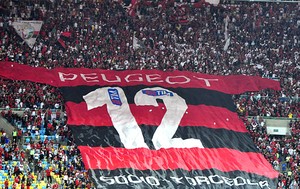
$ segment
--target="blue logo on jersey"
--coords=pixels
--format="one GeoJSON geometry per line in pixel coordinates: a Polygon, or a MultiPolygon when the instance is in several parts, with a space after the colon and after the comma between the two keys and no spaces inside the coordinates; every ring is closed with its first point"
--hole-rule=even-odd
{"type": "Polygon", "coordinates": [[[111,102],[115,105],[121,106],[122,104],[119,94],[117,89],[115,89],[111,88],[113,89],[108,89],[108,92],[111,102]]]}
{"type": "Polygon", "coordinates": [[[142,90],[142,93],[150,96],[174,96],[173,93],[166,90],[142,90]]]}

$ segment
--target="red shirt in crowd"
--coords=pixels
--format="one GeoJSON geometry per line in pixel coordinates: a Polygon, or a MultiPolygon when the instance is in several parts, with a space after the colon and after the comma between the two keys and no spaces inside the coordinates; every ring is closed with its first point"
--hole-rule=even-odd
{"type": "Polygon", "coordinates": [[[51,170],[48,168],[46,171],[46,175],[47,177],[51,176],[51,170]]]}
{"type": "Polygon", "coordinates": [[[58,183],[54,183],[52,186],[52,189],[58,189],[59,186],[58,183]]]}
{"type": "Polygon", "coordinates": [[[9,182],[7,178],[4,182],[5,189],[6,188],[8,188],[9,184],[9,182]]]}

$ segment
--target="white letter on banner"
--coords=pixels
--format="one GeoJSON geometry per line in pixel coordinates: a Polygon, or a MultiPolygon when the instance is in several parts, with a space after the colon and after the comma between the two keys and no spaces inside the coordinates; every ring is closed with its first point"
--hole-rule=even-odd
{"type": "Polygon", "coordinates": [[[185,178],[188,182],[189,184],[193,186],[197,185],[196,181],[192,178],[190,177],[185,177],[185,178]]]}
{"type": "Polygon", "coordinates": [[[206,86],[210,87],[211,85],[209,81],[218,81],[218,79],[211,79],[199,78],[195,76],[192,76],[195,78],[199,80],[203,80],[205,82],[206,86]]]}
{"type": "Polygon", "coordinates": [[[61,72],[58,72],[60,80],[63,82],[65,82],[67,80],[75,80],[77,78],[77,74],[70,73],[66,74],[61,72]]]}
{"type": "Polygon", "coordinates": [[[185,76],[169,76],[166,78],[166,82],[170,84],[184,84],[190,82],[190,78],[188,78],[185,76]],[[174,82],[170,81],[170,79],[174,79],[175,78],[183,78],[186,80],[184,81],[172,81],[174,82]]]}
{"type": "Polygon", "coordinates": [[[230,186],[233,186],[234,184],[234,183],[233,179],[222,176],[221,177],[224,181],[224,183],[230,186]]]}
{"type": "Polygon", "coordinates": [[[103,80],[107,82],[121,82],[121,81],[120,77],[116,75],[116,80],[109,80],[107,79],[105,74],[101,74],[103,80]]]}
{"type": "Polygon", "coordinates": [[[147,81],[151,83],[158,82],[163,82],[163,80],[158,80],[156,79],[161,79],[161,76],[158,74],[152,74],[150,75],[146,75],[146,77],[147,81]]]}
{"type": "Polygon", "coordinates": [[[152,176],[150,176],[146,177],[146,179],[147,183],[151,185],[158,186],[160,185],[160,183],[158,179],[152,176]],[[155,182],[152,182],[153,181],[155,182]]]}
{"type": "Polygon", "coordinates": [[[246,180],[242,177],[236,177],[235,179],[234,177],[234,182],[236,186],[245,185],[246,184],[246,180]],[[241,184],[238,180],[240,179],[242,181],[241,184]]]}
{"type": "Polygon", "coordinates": [[[177,178],[179,177],[169,177],[174,180],[175,180],[176,183],[183,183],[179,180],[182,180],[184,178],[182,177],[177,178]]]}
{"type": "Polygon", "coordinates": [[[196,176],[195,179],[200,186],[202,183],[210,184],[210,183],[209,179],[205,176],[196,176]]]}
{"type": "Polygon", "coordinates": [[[143,181],[141,180],[140,179],[138,176],[134,175],[131,175],[131,174],[127,176],[129,182],[136,183],[134,184],[139,183],[141,183],[143,181]]]}
{"type": "Polygon", "coordinates": [[[265,187],[268,189],[270,189],[269,185],[267,181],[259,181],[259,184],[261,188],[265,189],[265,187]]]}
{"type": "Polygon", "coordinates": [[[106,182],[106,183],[111,185],[115,183],[114,179],[110,177],[108,177],[100,176],[100,180],[104,182],[106,182]]]}
{"type": "Polygon", "coordinates": [[[139,82],[143,81],[143,78],[141,76],[143,74],[130,74],[126,76],[125,79],[126,82],[130,82],[135,81],[139,82]],[[130,80],[129,78],[133,76],[139,76],[141,77],[137,77],[137,79],[134,79],[130,80]]]}
{"type": "Polygon", "coordinates": [[[247,179],[247,184],[250,185],[254,185],[258,186],[258,183],[253,182],[249,179],[247,179]]]}
{"type": "Polygon", "coordinates": [[[128,184],[127,178],[125,176],[121,175],[119,176],[114,176],[114,178],[117,184],[128,184]]]}
{"type": "Polygon", "coordinates": [[[220,184],[223,183],[223,179],[222,181],[219,175],[211,175],[208,177],[211,182],[212,183],[216,184],[220,184]],[[218,180],[220,181],[214,181],[213,177],[214,179],[214,177],[218,177],[218,180]]]}
{"type": "Polygon", "coordinates": [[[80,74],[83,79],[87,82],[99,82],[98,77],[96,73],[90,73],[88,74],[80,74]]]}

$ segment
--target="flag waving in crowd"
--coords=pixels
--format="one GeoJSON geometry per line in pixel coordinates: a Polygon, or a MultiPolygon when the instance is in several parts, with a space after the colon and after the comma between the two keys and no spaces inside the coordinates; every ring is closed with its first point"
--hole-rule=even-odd
{"type": "Polygon", "coordinates": [[[135,35],[134,33],[133,38],[133,49],[135,50],[142,49],[146,48],[146,47],[143,42],[144,41],[139,40],[135,35]]]}
{"type": "Polygon", "coordinates": [[[57,40],[60,45],[65,49],[67,48],[66,40],[67,42],[69,40],[71,36],[71,32],[62,32],[59,37],[58,40],[57,40]]]}
{"type": "Polygon", "coordinates": [[[43,22],[44,21],[39,21],[31,20],[33,21],[19,20],[21,21],[16,21],[12,23],[12,25],[18,34],[26,43],[31,49],[34,45],[41,29],[43,22]]]}

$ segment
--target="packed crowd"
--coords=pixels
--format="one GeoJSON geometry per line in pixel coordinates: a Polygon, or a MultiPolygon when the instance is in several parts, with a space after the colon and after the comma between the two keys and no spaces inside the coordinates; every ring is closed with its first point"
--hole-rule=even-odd
{"type": "Polygon", "coordinates": [[[260,151],[265,157],[273,166],[275,170],[281,172],[279,177],[278,188],[281,189],[289,188],[293,189],[295,188],[297,189],[300,185],[300,136],[299,138],[300,130],[300,124],[299,120],[291,120],[289,125],[290,127],[291,135],[283,136],[272,136],[267,134],[266,121],[260,116],[255,116],[250,119],[243,117],[245,124],[251,135],[254,141],[260,151]]]}
{"type": "MultiPolygon", "coordinates": [[[[237,74],[256,75],[273,79],[280,80],[282,91],[267,90],[239,95],[233,97],[236,104],[238,113],[243,117],[251,116],[260,118],[254,120],[258,125],[262,124],[261,116],[280,117],[287,117],[293,120],[300,118],[299,110],[300,76],[300,5],[293,3],[257,3],[237,2],[233,4],[224,2],[218,6],[204,4],[199,7],[188,4],[162,0],[152,1],[141,1],[135,8],[130,17],[127,10],[119,1],[88,0],[75,2],[62,0],[50,1],[26,0],[22,1],[2,0],[0,6],[0,61],[11,61],[52,69],[56,67],[80,67],[117,70],[132,69],[157,69],[166,71],[181,70],[222,75],[237,74]],[[28,47],[12,27],[12,22],[18,20],[43,20],[43,25],[33,48],[28,47]],[[63,31],[69,33],[69,37],[62,36],[63,31]],[[134,39],[139,44],[133,43],[134,39]]],[[[22,125],[34,121],[24,135],[28,135],[34,133],[38,136],[43,129],[60,139],[68,138],[62,130],[64,124],[58,123],[51,130],[38,126],[42,116],[51,117],[49,110],[53,110],[59,114],[62,107],[62,98],[59,91],[53,87],[27,82],[5,80],[0,78],[0,106],[8,110],[12,108],[25,109],[22,125]]],[[[291,177],[289,171],[296,171],[300,164],[299,159],[299,121],[291,121],[292,137],[272,138],[266,134],[265,125],[253,128],[245,118],[245,122],[258,146],[274,166],[285,173],[281,175],[280,182],[285,188],[300,177],[291,177]],[[289,148],[295,150],[291,155],[289,148]]],[[[50,125],[56,124],[55,119],[50,119],[50,125]]],[[[15,120],[20,118],[13,118],[13,113],[9,118],[15,120]]]]}
{"type": "Polygon", "coordinates": [[[0,84],[1,88],[0,95],[1,96],[0,107],[8,109],[12,108],[21,109],[39,109],[40,111],[50,109],[56,109],[61,108],[62,104],[62,97],[58,90],[53,87],[35,83],[23,81],[16,81],[12,82],[7,80],[0,79],[0,84]]]}
{"type": "Polygon", "coordinates": [[[7,119],[9,123],[13,125],[17,129],[12,132],[12,141],[7,138],[4,130],[0,130],[4,139],[1,138],[1,146],[0,150],[1,160],[1,164],[0,175],[6,179],[3,183],[4,187],[16,189],[23,188],[49,189],[76,188],[88,189],[92,188],[92,184],[89,179],[82,160],[79,151],[73,141],[73,137],[65,123],[66,117],[51,111],[44,112],[40,112],[36,110],[26,110],[23,115],[16,114],[9,110],[5,111],[3,110],[0,115],[7,119]],[[36,111],[36,116],[31,113],[36,111]]]}

